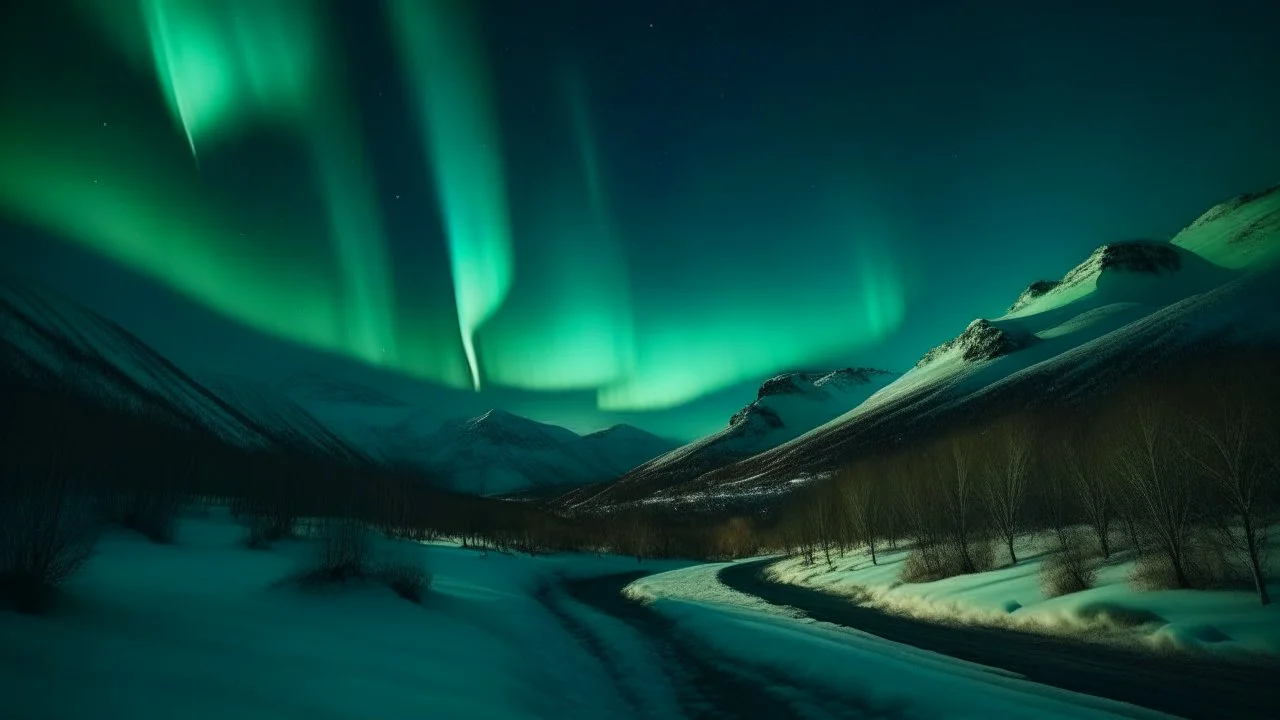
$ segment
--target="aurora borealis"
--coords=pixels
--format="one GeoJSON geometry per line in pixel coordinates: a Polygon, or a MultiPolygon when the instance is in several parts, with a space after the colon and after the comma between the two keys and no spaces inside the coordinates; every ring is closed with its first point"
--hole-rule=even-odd
{"type": "Polygon", "coordinates": [[[1059,7],[997,2],[966,10],[904,3],[759,2],[418,0],[63,0],[22,9],[0,32],[7,73],[0,80],[0,258],[101,310],[178,360],[245,374],[283,373],[284,356],[423,389],[444,413],[497,406],[585,430],[622,420],[683,438],[720,426],[763,378],[780,371],[860,364],[900,369],[976,316],[998,313],[1030,279],[1057,276],[1107,239],[1172,233],[1209,203],[1275,180],[1280,154],[1274,139],[1280,52],[1261,29],[1277,11],[1266,4],[1225,18],[1208,2],[1166,4],[1156,31],[1137,5],[1108,5],[1105,21],[1059,7]]]}

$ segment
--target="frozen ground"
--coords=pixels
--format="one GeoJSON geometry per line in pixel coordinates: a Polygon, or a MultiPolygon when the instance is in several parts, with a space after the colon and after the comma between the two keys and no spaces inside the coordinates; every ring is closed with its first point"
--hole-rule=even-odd
{"type": "Polygon", "coordinates": [[[84,572],[69,584],[67,601],[49,616],[33,617],[0,613],[0,718],[31,718],[388,718],[411,717],[462,718],[613,717],[626,712],[603,669],[534,597],[538,587],[559,577],[606,573],[636,566],[635,559],[596,556],[520,557],[440,546],[398,544],[397,552],[419,556],[435,577],[425,604],[416,606],[373,584],[323,592],[304,592],[284,582],[311,552],[306,541],[280,543],[271,551],[250,551],[241,545],[245,530],[217,511],[211,519],[185,521],[176,546],[158,546],[127,532],[109,534],[84,572]]]}
{"type": "MultiPolygon", "coordinates": [[[[863,605],[918,619],[1025,630],[1149,648],[1206,650],[1240,656],[1256,654],[1280,655],[1280,605],[1260,606],[1256,594],[1246,590],[1206,590],[1135,591],[1130,580],[1135,566],[1133,555],[1121,552],[1101,566],[1094,589],[1048,599],[1039,584],[1039,569],[1046,556],[1047,538],[1030,536],[1019,539],[1019,563],[990,571],[925,583],[904,584],[898,580],[906,550],[878,552],[879,566],[873,566],[864,550],[836,559],[834,570],[821,561],[807,567],[800,558],[783,560],[770,568],[772,579],[849,596],[863,605]]],[[[1280,581],[1268,584],[1273,598],[1280,594],[1280,581]]]]}
{"type": "Polygon", "coordinates": [[[177,545],[159,546],[126,532],[108,534],[88,568],[70,584],[64,601],[48,616],[0,615],[0,718],[456,718],[870,717],[1063,717],[1152,716],[1136,708],[1027,683],[995,671],[804,619],[724,588],[717,579],[718,565],[636,563],[633,559],[576,555],[531,558],[448,547],[387,543],[387,551],[419,558],[435,576],[425,603],[416,606],[373,584],[309,593],[286,582],[311,551],[306,541],[283,542],[268,552],[242,548],[243,531],[219,510],[209,518],[184,520],[177,545]],[[648,600],[642,605],[618,593],[642,572],[660,572],[633,584],[627,594],[648,600]]]}

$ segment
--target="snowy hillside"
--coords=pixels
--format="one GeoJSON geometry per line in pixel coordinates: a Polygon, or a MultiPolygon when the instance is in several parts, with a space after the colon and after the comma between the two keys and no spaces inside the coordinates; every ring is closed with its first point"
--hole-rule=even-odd
{"type": "Polygon", "coordinates": [[[788,441],[844,413],[893,380],[897,375],[886,371],[864,368],[848,368],[827,372],[799,372],[785,373],[766,380],[758,390],[756,399],[733,415],[727,427],[716,433],[668,452],[634,469],[615,484],[603,489],[603,493],[586,488],[566,499],[567,506],[606,503],[616,494],[630,496],[638,492],[657,492],[738,460],[752,456],[788,441]]]}
{"type": "Polygon", "coordinates": [[[1195,253],[1220,266],[1234,269],[1255,268],[1280,262],[1280,244],[1275,241],[1276,233],[1280,231],[1280,184],[1261,192],[1233,198],[1210,209],[1172,240],[1173,244],[1195,253]]]}
{"type": "Polygon", "coordinates": [[[583,435],[578,445],[587,454],[597,457],[601,463],[613,470],[615,477],[670,451],[678,444],[673,441],[653,434],[627,424],[618,424],[606,429],[583,435]]]}
{"type": "Polygon", "coordinates": [[[5,362],[13,365],[22,373],[37,369],[67,384],[68,388],[139,413],[150,413],[207,429],[225,440],[243,447],[266,447],[295,438],[298,432],[308,433],[316,428],[294,428],[295,417],[283,425],[272,425],[279,417],[253,417],[199,383],[121,327],[54,292],[5,275],[0,275],[0,342],[5,362]]]}
{"type": "Polygon", "coordinates": [[[238,446],[252,448],[281,447],[302,448],[348,459],[363,458],[413,466],[431,473],[456,490],[486,494],[505,493],[539,487],[578,485],[612,479],[670,448],[675,444],[625,424],[586,436],[495,410],[478,418],[441,422],[438,416],[364,385],[300,374],[274,386],[240,377],[220,375],[195,380],[119,326],[54,292],[0,275],[0,360],[31,376],[35,372],[105,402],[204,428],[238,446]]]}
{"type": "Polygon", "coordinates": [[[273,429],[273,435],[282,442],[290,442],[298,447],[320,448],[335,457],[362,455],[306,410],[270,384],[257,382],[241,377],[226,375],[203,377],[201,382],[222,400],[256,422],[273,429]]]}
{"type": "MultiPolygon", "coordinates": [[[[997,627],[1143,649],[1209,652],[1226,656],[1280,655],[1280,626],[1271,607],[1258,604],[1256,593],[1235,588],[1207,590],[1172,589],[1133,591],[1132,583],[1139,561],[1132,548],[1120,551],[1099,568],[1095,587],[1054,597],[1047,594],[1040,580],[1042,565],[1055,551],[1055,540],[1047,534],[1026,534],[1016,539],[1020,562],[980,572],[923,582],[902,583],[901,576],[909,551],[882,549],[874,565],[865,550],[852,551],[833,567],[820,563],[805,566],[803,558],[790,558],[773,565],[768,572],[777,581],[823,589],[889,613],[934,622],[997,627]]],[[[1280,581],[1269,584],[1280,593],[1280,581]]]]}
{"type": "Polygon", "coordinates": [[[671,449],[675,443],[626,424],[582,436],[562,427],[533,421],[501,410],[493,410],[479,417],[442,419],[437,413],[402,401],[376,389],[355,382],[330,380],[314,374],[297,374],[276,386],[351,446],[380,461],[421,469],[452,489],[469,493],[495,495],[573,486],[613,479],[642,463],[671,449]]]}
{"type": "Polygon", "coordinates": [[[416,451],[403,450],[406,459],[431,472],[455,490],[484,495],[506,494],[542,487],[579,485],[616,478],[644,459],[671,447],[666,441],[634,428],[615,428],[583,437],[562,427],[537,422],[499,410],[493,410],[479,417],[447,421],[434,432],[423,438],[416,451]]]}
{"type": "Polygon", "coordinates": [[[617,590],[637,568],[633,558],[585,553],[531,556],[377,539],[376,552],[427,568],[434,579],[422,604],[407,602],[376,583],[356,583],[319,592],[300,590],[292,580],[316,552],[310,540],[284,540],[267,551],[243,548],[244,529],[216,507],[207,518],[183,520],[177,544],[161,546],[127,532],[110,532],[85,570],[66,585],[69,603],[46,618],[0,612],[0,652],[10,661],[0,675],[0,714],[7,718],[129,718],[137,720],[180,718],[615,718],[640,720],[706,716],[839,718],[851,716],[945,718],[1154,718],[1162,716],[1133,706],[1024,681],[1014,675],[792,616],[752,598],[734,594],[715,579],[720,566],[648,560],[642,571],[659,572],[633,591],[648,598],[648,605],[631,604],[617,590]],[[574,590],[594,578],[608,591],[585,597],[574,590]]]}
{"type": "Polygon", "coordinates": [[[914,368],[839,417],[802,436],[720,469],[707,468],[677,480],[682,484],[657,497],[653,486],[618,484],[608,492],[571,501],[597,505],[646,499],[659,499],[711,505],[771,496],[833,469],[861,453],[905,441],[913,434],[964,417],[1001,402],[1064,402],[1106,391],[1134,376],[1191,357],[1204,349],[1257,344],[1280,345],[1280,318],[1273,310],[1280,302],[1280,190],[1275,188],[1217,205],[1169,242],[1135,241],[1105,244],[1058,280],[1032,282],[1002,317],[975,320],[959,336],[925,353],[914,368]]]}

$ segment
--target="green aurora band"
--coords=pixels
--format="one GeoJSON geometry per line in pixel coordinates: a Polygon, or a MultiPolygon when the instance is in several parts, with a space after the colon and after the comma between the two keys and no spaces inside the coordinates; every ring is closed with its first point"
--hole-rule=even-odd
{"type": "MultiPolygon", "coordinates": [[[[634,367],[634,335],[628,273],[622,247],[610,213],[584,85],[579,74],[565,74],[566,103],[580,175],[581,193],[548,191],[542,198],[543,214],[537,219],[536,252],[519,258],[525,270],[517,280],[507,303],[481,331],[481,360],[485,375],[498,383],[528,390],[546,391],[594,389],[623,380],[634,367]]],[[[575,182],[553,183],[558,188],[574,188],[575,182]]]]}
{"type": "MultiPolygon", "coordinates": [[[[97,12],[106,37],[155,76],[176,130],[166,137],[114,126],[109,144],[91,134],[76,119],[103,89],[69,88],[58,103],[29,103],[7,97],[0,126],[0,208],[163,283],[186,297],[263,333],[453,387],[499,386],[546,392],[594,390],[599,409],[623,412],[672,408],[714,391],[788,368],[810,367],[876,341],[898,327],[906,308],[901,270],[887,252],[888,234],[863,218],[850,229],[841,248],[814,259],[796,242],[754,278],[707,268],[694,286],[635,293],[581,74],[564,73],[567,163],[543,191],[533,217],[522,218],[522,244],[513,244],[499,129],[476,32],[465,0],[387,0],[388,18],[414,98],[444,221],[450,277],[411,273],[428,281],[395,286],[372,166],[335,78],[320,5],[312,0],[135,0],[136,4],[84,1],[97,12]],[[289,134],[307,158],[324,211],[263,219],[212,193],[193,156],[216,158],[221,145],[265,127],[289,134]]],[[[709,230],[677,229],[696,248],[709,230]]]]}
{"type": "Polygon", "coordinates": [[[673,306],[652,310],[649,323],[639,322],[636,369],[623,381],[600,388],[596,401],[599,409],[613,411],[659,410],[679,406],[707,393],[746,381],[757,382],[782,369],[803,369],[877,341],[899,326],[904,312],[904,292],[896,268],[873,242],[862,240],[850,253],[848,278],[857,280],[833,289],[818,283],[789,285],[788,293],[762,296],[753,288],[716,285],[685,302],[671,298],[673,306]]]}
{"type": "Polygon", "coordinates": [[[475,344],[477,330],[499,309],[509,292],[513,277],[513,254],[499,135],[476,31],[471,25],[466,0],[388,0],[390,22],[417,101],[417,107],[445,221],[460,336],[476,391],[481,388],[481,372],[475,344]]]}
{"type": "Polygon", "coordinates": [[[138,0],[157,74],[173,114],[180,120],[192,151],[196,154],[197,138],[258,115],[300,116],[313,107],[322,47],[315,2],[305,0],[138,0]]]}

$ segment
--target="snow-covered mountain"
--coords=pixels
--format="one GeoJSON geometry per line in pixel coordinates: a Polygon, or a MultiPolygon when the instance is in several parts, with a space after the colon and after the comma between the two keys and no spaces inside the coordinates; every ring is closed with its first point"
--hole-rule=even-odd
{"type": "Polygon", "coordinates": [[[635,501],[677,501],[715,504],[773,495],[832,470],[860,454],[908,440],[914,434],[958,420],[999,402],[1068,402],[1114,388],[1130,378],[1213,349],[1280,344],[1280,186],[1215,205],[1169,242],[1133,241],[1104,244],[1060,280],[1032,282],[1001,317],[974,320],[960,335],[926,352],[916,366],[845,413],[803,435],[736,462],[715,467],[660,457],[671,468],[663,478],[649,471],[648,482],[629,482],[647,469],[640,468],[603,492],[570,494],[561,500],[564,506],[585,509],[635,501]]]}
{"type": "Polygon", "coordinates": [[[650,460],[668,452],[679,444],[674,441],[658,436],[628,424],[618,424],[606,429],[583,435],[579,446],[588,454],[599,458],[601,463],[613,469],[612,477],[616,477],[650,460]]]}
{"type": "Polygon", "coordinates": [[[14,369],[31,377],[55,378],[71,390],[135,413],[156,415],[177,423],[205,429],[235,445],[248,448],[260,448],[309,442],[328,452],[350,454],[343,444],[322,428],[300,408],[238,392],[234,403],[197,381],[123,328],[57,293],[20,278],[0,274],[0,357],[14,369]]]}
{"type": "Polygon", "coordinates": [[[608,503],[615,495],[629,497],[646,490],[661,494],[663,489],[694,479],[703,474],[792,440],[851,409],[898,376],[894,373],[868,368],[848,368],[826,372],[789,372],[767,379],[759,388],[756,399],[734,414],[725,429],[661,455],[627,473],[616,483],[603,488],[583,488],[565,500],[568,505],[608,503]]]}
{"type": "Polygon", "coordinates": [[[409,404],[373,388],[348,381],[332,381],[318,375],[302,373],[276,385],[276,390],[289,396],[346,443],[378,461],[424,470],[439,482],[457,491],[489,495],[514,493],[553,487],[568,487],[613,479],[651,458],[669,451],[675,443],[626,424],[582,436],[562,427],[538,422],[497,409],[476,417],[443,419],[434,411],[409,404]]]}
{"type": "Polygon", "coordinates": [[[562,427],[538,422],[499,410],[492,410],[478,417],[450,420],[422,439],[415,448],[402,448],[400,460],[426,470],[455,490],[484,495],[506,494],[540,488],[573,486],[613,479],[652,456],[670,449],[671,443],[634,427],[622,425],[583,437],[562,427]]]}
{"type": "Polygon", "coordinates": [[[573,485],[616,478],[638,464],[669,450],[675,444],[624,424],[586,436],[496,410],[477,418],[441,422],[439,416],[364,385],[300,374],[274,385],[223,374],[195,379],[121,327],[53,291],[19,278],[0,275],[0,361],[34,379],[55,379],[72,390],[133,412],[158,415],[176,423],[202,428],[239,447],[255,449],[282,447],[312,451],[347,460],[369,459],[418,467],[454,489],[491,495],[554,485],[573,485]]]}
{"type": "Polygon", "coordinates": [[[297,447],[319,448],[331,456],[339,457],[356,455],[367,457],[289,397],[270,384],[231,375],[216,375],[200,378],[201,383],[225,402],[256,422],[270,428],[277,439],[297,447]]]}

